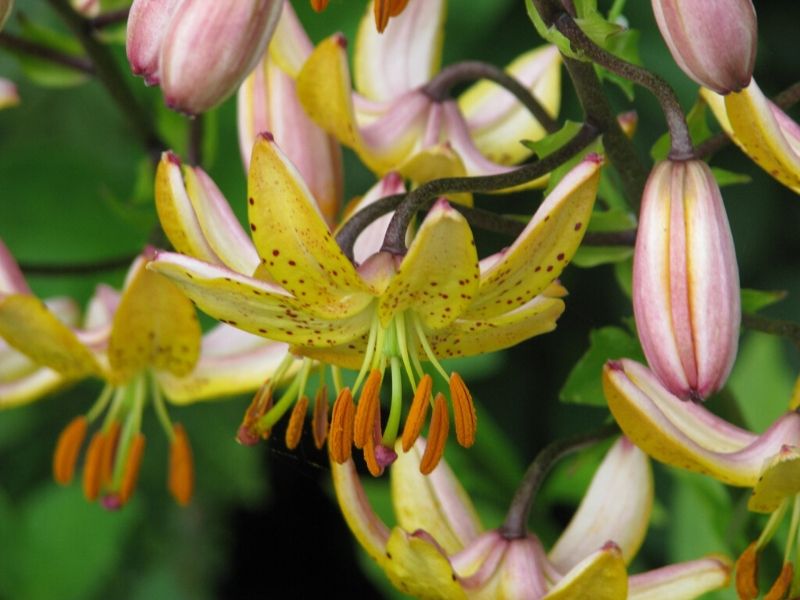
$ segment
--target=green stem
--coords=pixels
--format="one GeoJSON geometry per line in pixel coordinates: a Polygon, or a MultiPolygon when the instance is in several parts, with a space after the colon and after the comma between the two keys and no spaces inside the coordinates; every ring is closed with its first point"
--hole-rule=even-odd
{"type": "Polygon", "coordinates": [[[87,59],[60,52],[47,46],[18,37],[8,33],[0,33],[0,47],[16,54],[21,54],[40,59],[89,75],[95,75],[95,70],[93,64],[87,59]]]}
{"type": "Polygon", "coordinates": [[[793,343],[796,348],[800,351],[800,324],[789,321],[770,318],[752,314],[743,314],[741,324],[745,328],[786,338],[793,343]]]}

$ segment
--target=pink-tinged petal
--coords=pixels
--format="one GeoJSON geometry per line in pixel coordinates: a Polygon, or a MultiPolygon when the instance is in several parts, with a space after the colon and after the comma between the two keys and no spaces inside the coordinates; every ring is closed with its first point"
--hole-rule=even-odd
{"type": "Polygon", "coordinates": [[[0,379],[0,409],[14,408],[34,401],[56,390],[68,382],[64,376],[56,371],[45,367],[40,367],[35,370],[18,378],[6,380],[0,379]]]}
{"type": "Polygon", "coordinates": [[[699,597],[703,594],[717,589],[726,588],[729,584],[732,566],[726,557],[718,556],[711,556],[693,561],[676,564],[633,576],[629,578],[629,600],[688,600],[699,597]]]}
{"type": "Polygon", "coordinates": [[[464,163],[468,174],[472,176],[490,175],[507,172],[509,168],[490,160],[479,151],[472,139],[468,126],[455,101],[447,101],[442,104],[444,115],[444,136],[464,163]]]}
{"type": "Polygon", "coordinates": [[[547,588],[547,584],[544,572],[544,566],[547,561],[541,544],[537,538],[533,536],[511,541],[496,574],[487,590],[495,581],[497,588],[486,598],[512,598],[522,600],[537,600],[545,595],[547,588]]]}
{"type": "Polygon", "coordinates": [[[171,19],[164,35],[160,58],[161,83],[167,105],[184,113],[199,114],[217,105],[233,92],[261,58],[276,26],[283,6],[283,0],[240,0],[234,3],[219,2],[215,0],[183,0],[171,19]]]}
{"type": "Polygon", "coordinates": [[[120,298],[120,293],[113,288],[105,284],[99,284],[95,289],[95,291],[88,304],[83,324],[83,329],[88,330],[99,329],[111,325],[115,313],[118,307],[120,298]]]}
{"type": "Polygon", "coordinates": [[[382,33],[377,32],[373,19],[373,2],[369,4],[361,21],[356,41],[354,65],[354,74],[356,86],[360,93],[374,101],[389,101],[428,82],[438,70],[441,59],[446,4],[445,0],[413,0],[400,15],[391,20],[391,25],[382,33]]]}
{"type": "Polygon", "coordinates": [[[509,546],[509,542],[495,529],[481,534],[462,550],[450,556],[450,562],[463,587],[470,592],[470,597],[480,597],[481,590],[494,575],[509,546]]]}
{"type": "Polygon", "coordinates": [[[608,540],[612,540],[618,545],[626,563],[631,561],[643,542],[649,522],[654,493],[652,473],[647,456],[623,436],[610,449],[593,477],[590,485],[571,521],[549,553],[549,559],[560,571],[565,573],[608,540]]]}
{"type": "Polygon", "coordinates": [[[0,77],[0,110],[16,106],[20,103],[20,99],[16,85],[10,80],[0,77]]]}
{"type": "Polygon", "coordinates": [[[581,561],[569,572],[544,596],[542,600],[571,600],[579,598],[592,598],[592,600],[626,600],[628,591],[628,585],[626,568],[620,549],[612,542],[608,542],[601,548],[581,561]]]}
{"type": "Polygon", "coordinates": [[[766,461],[779,452],[785,444],[800,445],[800,414],[792,412],[781,417],[762,435],[752,437],[715,416],[699,406],[692,407],[693,413],[687,410],[691,405],[668,392],[648,369],[632,361],[623,360],[608,363],[604,369],[603,382],[605,395],[612,413],[625,434],[638,446],[657,460],[697,472],[710,475],[727,484],[748,487],[756,485],[766,461]],[[706,413],[703,419],[694,418],[701,410],[706,413]]]}
{"type": "MultiPolygon", "coordinates": [[[[379,251],[382,246],[387,228],[394,214],[392,211],[374,221],[361,231],[354,244],[353,253],[356,264],[361,265],[371,256],[379,251]]],[[[356,205],[350,217],[377,201],[387,196],[404,193],[406,189],[402,177],[394,172],[390,172],[373,186],[369,190],[356,205]]]]}
{"type": "Polygon", "coordinates": [[[398,456],[390,471],[391,479],[392,501],[398,525],[407,531],[426,530],[449,555],[458,552],[474,541],[482,529],[479,518],[467,494],[443,459],[429,476],[420,474],[419,467],[425,448],[425,442],[421,437],[407,453],[403,452],[399,441],[396,447],[398,456]]]}
{"type": "Polygon", "coordinates": [[[270,43],[268,51],[277,65],[292,78],[296,78],[304,63],[313,50],[313,45],[296,14],[289,0],[286,0],[279,20],[270,43]]]}
{"type": "Polygon", "coordinates": [[[686,74],[695,81],[722,94],[740,90],[748,85],[752,76],[757,47],[757,28],[755,11],[751,0],[706,0],[700,4],[687,0],[652,0],[653,11],[660,31],[674,59],[686,74]]]}
{"type": "Polygon", "coordinates": [[[170,19],[183,0],[134,0],[131,6],[127,23],[127,39],[126,44],[127,56],[133,73],[144,77],[147,84],[152,85],[158,84],[160,80],[160,52],[170,19]]]}
{"type": "Polygon", "coordinates": [[[22,293],[20,294],[32,293],[15,259],[0,238],[0,295],[22,293]]]}
{"type": "MultiPolygon", "coordinates": [[[[459,107],[466,120],[475,145],[484,156],[496,163],[506,165],[516,164],[530,156],[532,152],[519,141],[524,139],[537,140],[547,135],[544,129],[519,102],[513,95],[499,85],[484,80],[474,85],[461,95],[458,100],[459,107]]],[[[561,94],[561,55],[555,46],[545,46],[523,54],[512,62],[506,70],[529,90],[551,117],[555,118],[559,111],[561,94]]]]}

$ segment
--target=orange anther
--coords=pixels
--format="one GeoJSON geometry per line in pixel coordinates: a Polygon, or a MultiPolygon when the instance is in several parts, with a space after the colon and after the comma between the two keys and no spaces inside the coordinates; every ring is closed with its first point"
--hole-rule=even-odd
{"type": "Polygon", "coordinates": [[[402,13],[408,4],[408,0],[375,0],[374,7],[374,15],[377,31],[383,33],[391,17],[395,17],[402,13]]]}
{"type": "Polygon", "coordinates": [[[103,448],[105,443],[105,435],[101,432],[96,432],[92,437],[87,450],[84,462],[83,477],[83,492],[87,500],[92,501],[96,500],[99,494],[101,485],[103,448]]]}
{"type": "Polygon", "coordinates": [[[300,399],[294,406],[290,416],[285,435],[285,444],[288,449],[293,450],[299,445],[308,408],[309,401],[308,397],[304,395],[300,399]]]}
{"type": "Polygon", "coordinates": [[[333,406],[328,444],[330,456],[337,463],[342,464],[350,458],[352,450],[355,408],[350,388],[343,388],[339,394],[333,406]]]}
{"type": "Polygon", "coordinates": [[[382,373],[378,370],[373,369],[370,373],[364,385],[358,404],[355,415],[354,444],[357,448],[361,449],[365,446],[370,435],[377,415],[379,414],[380,394],[380,390],[382,378],[382,373]]]}
{"type": "Polygon", "coordinates": [[[79,451],[87,433],[88,422],[85,416],[78,416],[73,419],[64,429],[59,436],[53,458],[53,469],[54,479],[60,484],[65,485],[70,483],[73,477],[79,451]]]}
{"type": "Polygon", "coordinates": [[[477,420],[476,413],[472,397],[465,383],[458,373],[453,372],[450,377],[449,384],[453,408],[456,437],[460,445],[467,448],[473,445],[475,440],[477,425],[477,420]]]}
{"type": "Polygon", "coordinates": [[[328,6],[329,0],[311,0],[311,6],[315,12],[321,12],[325,10],[328,6]]]}
{"type": "Polygon", "coordinates": [[[257,421],[272,408],[273,403],[272,386],[270,380],[266,380],[261,386],[254,396],[252,401],[245,413],[241,424],[238,430],[236,438],[239,443],[245,445],[251,445],[255,444],[259,441],[259,437],[267,439],[271,433],[271,429],[267,429],[263,431],[257,431],[256,426],[257,421]]]}
{"type": "Polygon", "coordinates": [[[168,479],[168,488],[172,496],[180,506],[188,505],[193,495],[194,479],[193,457],[189,440],[184,428],[181,424],[174,424],[173,429],[174,436],[170,448],[168,479]]]}
{"type": "Polygon", "coordinates": [[[100,472],[100,479],[101,485],[105,485],[111,481],[113,471],[114,459],[120,431],[120,425],[118,421],[113,421],[110,426],[108,432],[105,433],[101,455],[100,472]]]}
{"type": "Polygon", "coordinates": [[[328,391],[326,386],[322,386],[317,392],[314,403],[312,422],[312,431],[316,449],[321,449],[324,445],[328,430],[328,391]]]}
{"type": "Polygon", "coordinates": [[[391,17],[395,17],[402,13],[406,7],[409,0],[390,0],[389,4],[390,4],[389,12],[391,17]]]}
{"type": "Polygon", "coordinates": [[[420,381],[417,387],[408,415],[406,419],[402,436],[402,447],[404,452],[408,452],[418,438],[420,434],[426,418],[430,401],[432,386],[432,379],[430,375],[425,374],[420,381]]]}
{"type": "Polygon", "coordinates": [[[380,443],[381,438],[380,425],[380,417],[377,412],[373,423],[372,434],[368,438],[363,450],[366,464],[369,471],[372,476],[377,477],[383,473],[384,469],[379,463],[376,454],[376,444],[380,443]]]}
{"type": "Polygon", "coordinates": [[[787,595],[792,582],[794,573],[792,564],[785,562],[778,577],[768,592],[764,597],[764,600],[783,600],[787,595]]]}
{"type": "Polygon", "coordinates": [[[133,440],[129,450],[122,477],[122,480],[119,491],[119,498],[121,506],[126,504],[135,489],[141,464],[145,443],[145,438],[143,434],[137,433],[133,440]]]}
{"type": "Polygon", "coordinates": [[[435,398],[432,416],[428,434],[427,444],[421,460],[419,468],[421,473],[426,475],[432,472],[442,458],[449,429],[449,418],[446,400],[440,392],[435,398]]]}
{"type": "Polygon", "coordinates": [[[758,576],[758,551],[756,542],[752,542],[741,555],[737,560],[735,566],[735,584],[738,595],[743,600],[755,600],[759,595],[757,582],[758,576]]]}

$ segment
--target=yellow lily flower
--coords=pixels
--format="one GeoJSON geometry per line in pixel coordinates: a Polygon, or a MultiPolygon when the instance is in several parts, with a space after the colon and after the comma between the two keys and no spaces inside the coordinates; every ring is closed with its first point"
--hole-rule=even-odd
{"type": "Polygon", "coordinates": [[[63,320],[64,302],[43,303],[30,293],[16,264],[3,246],[0,252],[0,336],[8,346],[0,347],[0,353],[15,353],[18,368],[0,382],[0,406],[7,407],[34,399],[62,385],[90,376],[107,381],[99,398],[85,415],[78,416],[63,430],[55,450],[53,465],[55,481],[67,485],[73,478],[78,455],[90,425],[103,419],[87,447],[83,473],[83,490],[88,500],[100,499],[106,508],[118,508],[127,502],[134,490],[145,442],[141,429],[143,409],[151,402],[171,444],[168,489],[180,505],[188,504],[192,494],[194,477],[189,440],[182,426],[171,422],[163,399],[179,404],[254,390],[286,355],[286,345],[268,341],[222,324],[202,336],[193,305],[174,285],[144,268],[153,254],[151,250],[138,257],[130,268],[122,294],[102,284],[91,299],[83,329],[73,326],[78,319],[63,320]]]}
{"type": "Polygon", "coordinates": [[[421,439],[395,462],[390,471],[393,506],[398,525],[390,528],[373,512],[352,461],[340,465],[332,461],[333,484],[339,504],[350,529],[369,556],[377,562],[395,587],[407,594],[426,599],[571,599],[575,598],[612,599],[668,598],[676,600],[693,598],[728,584],[730,566],[724,558],[710,557],[628,577],[627,566],[637,552],[645,536],[653,500],[652,474],[647,456],[623,437],[608,451],[574,517],[548,554],[535,534],[516,538],[506,536],[502,529],[484,531],[469,498],[444,460],[426,478],[419,474],[419,464],[424,460],[425,444],[421,439]]]}
{"type": "MultiPolygon", "coordinates": [[[[520,143],[521,139],[539,140],[546,135],[545,130],[509,92],[494,83],[478,82],[456,100],[437,101],[425,88],[439,69],[447,0],[419,0],[410,4],[385,33],[379,36],[366,14],[362,20],[356,41],[354,73],[357,92],[353,92],[344,39],[339,33],[320,43],[303,66],[297,80],[299,97],[309,115],[322,127],[356,152],[364,163],[379,176],[395,170],[417,182],[444,176],[500,174],[530,156],[532,152],[520,143]],[[436,173],[430,173],[432,160],[436,161],[436,173]]],[[[560,54],[554,46],[545,46],[521,55],[506,70],[529,89],[549,114],[555,116],[560,106],[560,54]]],[[[547,179],[540,178],[537,183],[542,186],[547,179]]]]}
{"type": "MultiPolygon", "coordinates": [[[[761,537],[742,556],[737,564],[737,588],[743,598],[755,598],[758,594],[755,582],[755,564],[758,552],[770,541],[788,508],[792,504],[792,525],[785,555],[785,570],[793,570],[791,557],[795,550],[794,542],[800,521],[800,415],[794,410],[780,417],[764,434],[756,435],[726,422],[696,403],[683,401],[665,389],[656,376],[645,367],[632,360],[609,361],[604,370],[603,385],[610,410],[626,435],[653,458],[669,464],[711,476],[726,484],[754,488],[747,507],[752,511],[773,514],[761,537]]],[[[770,597],[782,597],[792,579],[790,572],[786,583],[786,576],[779,578],[770,597]]],[[[794,587],[791,598],[800,591],[794,587]]],[[[794,565],[798,563],[800,556],[795,556],[794,565]]]]}
{"type": "MultiPolygon", "coordinates": [[[[378,474],[391,459],[400,424],[404,378],[415,393],[404,436],[408,448],[422,430],[434,384],[421,365],[425,360],[448,382],[458,442],[468,447],[474,440],[476,422],[470,393],[458,373],[447,373],[438,361],[442,357],[467,356],[502,349],[552,329],[564,308],[562,287],[554,282],[577,249],[591,215],[600,173],[600,158],[591,155],[572,170],[548,196],[518,239],[507,249],[479,262],[469,224],[442,199],[430,210],[402,259],[379,251],[361,238],[383,239],[368,228],[356,242],[356,265],[348,260],[332,236],[303,180],[268,134],[258,138],[252,155],[248,187],[248,214],[253,243],[246,240],[216,187],[197,185],[199,169],[181,169],[174,157],[164,156],[157,172],[156,199],[164,229],[177,249],[191,256],[162,252],[148,267],[170,278],[205,312],[224,322],[256,334],[291,344],[291,352],[306,358],[295,381],[273,407],[271,384],[258,394],[244,421],[239,441],[252,442],[266,435],[291,406],[303,413],[306,383],[313,359],[359,372],[351,389],[336,384],[338,397],[333,409],[329,448],[340,463],[349,458],[352,444],[364,449],[371,472],[378,474]],[[392,399],[386,428],[380,433],[380,388],[387,368],[391,374],[392,399]],[[352,399],[360,392],[357,409],[352,399]]],[[[436,395],[429,437],[436,441],[423,468],[431,470],[441,456],[450,420],[444,396],[436,395]]],[[[401,178],[390,174],[367,197],[376,198],[402,187],[401,178]]]]}
{"type": "Polygon", "coordinates": [[[701,88],[701,95],[708,104],[725,133],[753,160],[770,175],[795,192],[800,194],[800,126],[774,104],[765,97],[753,79],[747,87],[739,92],[721,96],[705,88],[701,88]]]}

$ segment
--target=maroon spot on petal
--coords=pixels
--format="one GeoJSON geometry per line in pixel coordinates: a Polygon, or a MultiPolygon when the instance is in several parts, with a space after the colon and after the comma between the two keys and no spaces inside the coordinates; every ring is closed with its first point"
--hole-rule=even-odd
{"type": "Polygon", "coordinates": [[[581,229],[582,225],[582,223],[581,222],[577,222],[574,227],[575,232],[576,231],[578,231],[581,229]]]}

